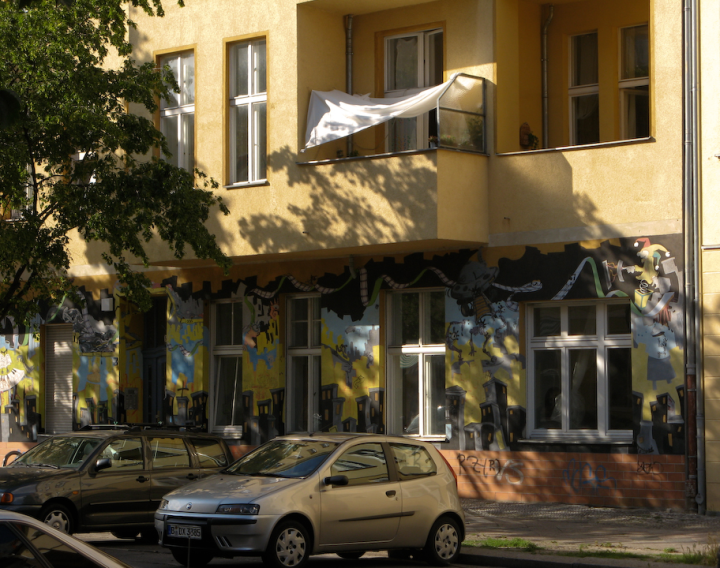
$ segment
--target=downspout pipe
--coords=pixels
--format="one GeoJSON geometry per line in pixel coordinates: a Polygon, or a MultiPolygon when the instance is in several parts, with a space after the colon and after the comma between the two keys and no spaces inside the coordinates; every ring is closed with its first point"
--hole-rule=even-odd
{"type": "Polygon", "coordinates": [[[549,5],[549,14],[542,28],[542,118],[542,138],[543,148],[549,148],[549,124],[548,120],[549,116],[548,105],[548,48],[547,44],[548,28],[553,18],[554,12],[554,5],[549,5]]]}
{"type": "MultiPolygon", "coordinates": [[[[346,50],[346,92],[351,95],[353,94],[353,14],[345,15],[346,50]]],[[[346,152],[346,156],[351,157],[353,150],[353,136],[351,135],[346,138],[347,145],[346,152]]]]}
{"type": "Polygon", "coordinates": [[[698,134],[699,130],[698,113],[698,11],[697,0],[684,0],[683,15],[683,97],[684,101],[683,170],[684,237],[685,247],[685,310],[687,412],[688,419],[687,470],[687,487],[689,496],[694,496],[699,515],[706,513],[705,439],[705,423],[700,336],[700,320],[698,316],[699,294],[698,284],[700,279],[699,261],[700,241],[699,222],[699,196],[698,159],[699,149],[698,134]]]}

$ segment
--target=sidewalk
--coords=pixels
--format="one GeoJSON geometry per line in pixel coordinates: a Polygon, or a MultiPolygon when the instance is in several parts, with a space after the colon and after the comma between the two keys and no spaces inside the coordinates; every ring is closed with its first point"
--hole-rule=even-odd
{"type": "Polygon", "coordinates": [[[563,553],[583,551],[592,552],[608,551],[623,554],[659,555],[673,550],[677,553],[704,553],[712,546],[720,545],[720,516],[703,516],[658,510],[597,508],[575,505],[534,503],[492,502],[470,499],[461,499],[466,516],[467,540],[481,541],[488,538],[523,538],[542,549],[532,553],[510,548],[493,549],[464,546],[460,564],[482,565],[509,568],[559,568],[564,566],[621,567],[679,567],[688,565],[627,558],[620,559],[562,556],[563,553]]]}

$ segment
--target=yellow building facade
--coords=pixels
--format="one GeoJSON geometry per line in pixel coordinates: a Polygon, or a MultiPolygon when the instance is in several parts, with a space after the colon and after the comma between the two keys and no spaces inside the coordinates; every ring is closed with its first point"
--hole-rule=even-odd
{"type": "MultiPolygon", "coordinates": [[[[14,329],[4,340],[3,441],[10,448],[88,424],[122,422],[195,426],[223,434],[238,455],[280,434],[309,431],[375,432],[416,436],[435,442],[458,472],[461,495],[501,500],[544,501],[685,509],[695,503],[688,458],[690,441],[686,357],[686,235],[683,228],[683,9],[671,0],[580,1],[500,0],[274,0],[186,0],[184,8],[168,3],[165,18],[149,18],[132,10],[134,59],[172,69],[181,90],[173,101],[163,101],[154,119],[169,141],[174,164],[199,168],[215,179],[230,215],[213,217],[207,224],[234,265],[228,275],[196,258],[172,259],[159,242],[151,246],[154,309],[144,314],[122,297],[115,277],[103,268],[100,246],[75,240],[72,273],[83,285],[88,307],[76,308],[71,299],[39,316],[36,334],[14,329]],[[316,95],[330,108],[334,90],[360,95],[338,115],[323,115],[329,133],[379,114],[385,118],[353,133],[305,148],[316,95]],[[415,116],[383,116],[382,105],[405,102],[439,88],[431,110],[415,116]]],[[[709,250],[703,253],[705,326],[712,324],[712,266],[720,266],[709,250]]],[[[717,457],[708,441],[708,460],[717,457]]]]}

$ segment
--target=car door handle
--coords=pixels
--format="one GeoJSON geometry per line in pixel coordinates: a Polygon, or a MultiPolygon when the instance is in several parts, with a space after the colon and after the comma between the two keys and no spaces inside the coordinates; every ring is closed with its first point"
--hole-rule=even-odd
{"type": "Polygon", "coordinates": [[[388,497],[394,497],[396,495],[396,491],[394,490],[389,490],[385,492],[388,497]]]}
{"type": "Polygon", "coordinates": [[[150,479],[141,475],[142,476],[137,477],[136,480],[137,481],[141,483],[146,482],[144,481],[149,481],[150,479]]]}

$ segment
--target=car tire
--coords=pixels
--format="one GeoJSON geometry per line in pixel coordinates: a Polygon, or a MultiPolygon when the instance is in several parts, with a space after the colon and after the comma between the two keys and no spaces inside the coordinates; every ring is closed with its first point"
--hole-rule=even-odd
{"type": "Polygon", "coordinates": [[[189,566],[192,568],[201,568],[207,565],[214,557],[212,552],[203,550],[201,551],[195,550],[195,551],[182,548],[172,547],[170,550],[173,557],[178,563],[185,567],[189,566]]]}
{"type": "Polygon", "coordinates": [[[50,504],[43,509],[40,516],[40,520],[46,524],[64,533],[71,535],[74,531],[74,520],[72,515],[66,506],[59,504],[50,504]]]}
{"type": "Polygon", "coordinates": [[[300,568],[306,564],[311,551],[311,544],[308,530],[301,523],[294,521],[286,521],[278,524],[273,532],[265,552],[262,557],[264,563],[275,568],[300,568]]]}
{"type": "Polygon", "coordinates": [[[111,534],[115,537],[121,539],[134,539],[137,535],[139,531],[127,530],[117,530],[115,531],[111,531],[111,534]]]}
{"type": "Polygon", "coordinates": [[[354,552],[342,552],[336,553],[340,558],[348,560],[355,560],[360,558],[366,553],[363,551],[356,551],[354,552]]]}
{"type": "Polygon", "coordinates": [[[424,551],[425,557],[428,563],[439,566],[447,566],[456,560],[460,554],[461,544],[460,530],[456,521],[449,516],[442,516],[433,525],[429,533],[424,551]]]}

